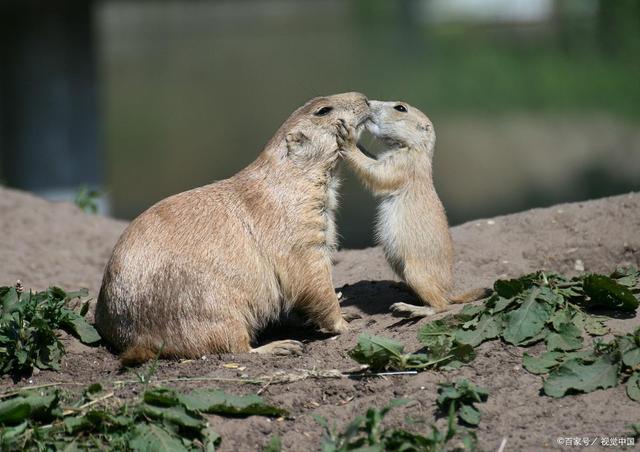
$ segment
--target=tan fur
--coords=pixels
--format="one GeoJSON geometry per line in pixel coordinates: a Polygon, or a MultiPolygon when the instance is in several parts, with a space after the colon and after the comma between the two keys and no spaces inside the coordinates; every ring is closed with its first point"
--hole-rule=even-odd
{"type": "MultiPolygon", "coordinates": [[[[371,118],[367,126],[372,133],[387,145],[388,149],[376,159],[367,156],[356,147],[354,132],[347,126],[343,127],[338,140],[346,160],[366,186],[381,198],[378,210],[376,233],[377,241],[382,245],[388,262],[394,271],[418,296],[422,302],[433,307],[436,312],[446,310],[450,302],[457,303],[471,301],[481,294],[478,290],[457,298],[448,298],[453,285],[453,245],[444,208],[435,190],[432,174],[432,160],[435,143],[435,133],[431,121],[420,111],[402,102],[389,102],[371,101],[371,118]],[[407,112],[395,110],[400,104],[407,112]]],[[[395,308],[406,308],[407,304],[398,304],[395,308]]]]}
{"type": "MultiPolygon", "coordinates": [[[[341,315],[331,276],[331,254],[337,245],[334,218],[337,182],[335,168],[340,157],[336,142],[337,126],[340,121],[356,128],[366,120],[369,110],[366,98],[357,92],[312,99],[288,118],[255,161],[231,178],[175,195],[161,201],[136,218],[121,236],[106,267],[96,309],[96,325],[101,334],[132,364],[148,360],[160,351],[162,357],[193,358],[210,353],[251,352],[251,342],[263,327],[294,307],[304,310],[318,326],[332,333],[344,332],[348,327],[341,315]],[[333,107],[324,117],[316,115],[322,107],[333,107]]],[[[261,347],[252,351],[269,352],[275,348],[261,347]]]]}

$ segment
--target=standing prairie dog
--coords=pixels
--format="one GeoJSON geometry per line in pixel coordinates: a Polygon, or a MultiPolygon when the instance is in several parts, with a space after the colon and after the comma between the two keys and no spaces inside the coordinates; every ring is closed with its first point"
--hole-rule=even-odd
{"type": "Polygon", "coordinates": [[[134,220],[120,238],[107,265],[96,307],[96,325],[102,336],[121,352],[123,364],[138,364],[154,357],[193,358],[206,354],[231,352],[298,353],[303,345],[296,341],[279,341],[252,349],[250,343],[264,326],[292,308],[302,309],[320,328],[333,333],[342,333],[349,328],[342,316],[331,278],[331,254],[337,244],[334,220],[338,182],[335,169],[340,158],[337,143],[337,134],[340,123],[359,130],[369,116],[369,106],[365,96],[357,92],[312,99],[287,119],[254,162],[231,178],[181,193],[160,201],[134,220]]]}
{"type": "Polygon", "coordinates": [[[383,247],[387,261],[398,276],[417,294],[421,301],[431,307],[419,307],[404,303],[396,303],[391,307],[394,311],[414,316],[427,316],[447,309],[450,303],[462,303],[480,298],[485,295],[485,289],[475,290],[457,298],[448,297],[453,285],[453,245],[444,208],[435,190],[432,175],[432,161],[436,137],[432,123],[421,111],[403,102],[370,101],[371,115],[366,128],[389,148],[377,158],[373,158],[360,151],[356,144],[356,132],[348,125],[342,125],[338,140],[345,159],[368,188],[381,199],[378,210],[376,230],[376,239],[383,247]]]}

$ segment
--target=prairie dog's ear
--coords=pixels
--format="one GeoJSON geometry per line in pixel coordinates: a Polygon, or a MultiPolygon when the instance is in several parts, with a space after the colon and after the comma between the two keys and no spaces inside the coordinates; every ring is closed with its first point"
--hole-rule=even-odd
{"type": "Polygon", "coordinates": [[[287,155],[294,153],[301,147],[305,145],[309,142],[309,138],[306,135],[299,131],[295,131],[297,132],[292,132],[287,134],[285,139],[287,148],[287,155]]]}

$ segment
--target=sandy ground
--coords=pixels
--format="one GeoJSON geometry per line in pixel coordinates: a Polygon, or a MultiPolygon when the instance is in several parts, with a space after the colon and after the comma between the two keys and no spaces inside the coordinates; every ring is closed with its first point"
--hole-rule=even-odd
{"type": "MultiPolygon", "coordinates": [[[[383,406],[393,398],[404,397],[414,401],[388,415],[389,425],[400,425],[407,415],[443,425],[443,420],[434,418],[437,383],[465,377],[489,390],[489,401],[479,406],[484,414],[477,432],[482,449],[496,450],[503,438],[507,438],[507,450],[562,450],[555,441],[559,437],[625,437],[628,423],[640,421],[640,406],[627,398],[623,387],[555,400],[540,394],[542,379],[521,369],[523,349],[491,341],[480,346],[477,359],[469,366],[450,372],[427,371],[414,376],[358,379],[310,379],[284,384],[271,384],[261,390],[266,400],[290,410],[292,417],[281,421],[258,417],[234,420],[211,415],[212,426],[223,436],[222,451],[258,450],[275,433],[282,437],[285,450],[317,450],[322,430],[311,415],[322,415],[341,426],[371,406],[383,406]]],[[[634,193],[599,200],[558,206],[472,222],[453,228],[456,247],[457,291],[491,284],[496,278],[517,276],[540,268],[572,274],[581,263],[587,271],[611,272],[617,265],[640,265],[640,194],[634,193]]],[[[304,356],[280,358],[249,355],[213,355],[195,362],[161,361],[156,376],[160,380],[181,377],[228,377],[273,375],[277,371],[293,372],[312,369],[352,370],[355,364],[345,353],[356,344],[357,334],[364,331],[398,339],[411,351],[419,349],[416,333],[423,320],[416,323],[401,320],[388,314],[389,305],[398,301],[411,301],[413,296],[395,281],[378,248],[337,252],[334,279],[336,289],[342,291],[344,311],[359,313],[362,318],[352,321],[350,333],[331,339],[301,328],[273,328],[265,337],[302,338],[306,343],[304,356]],[[222,367],[226,363],[237,363],[243,370],[222,367]]],[[[86,286],[96,298],[103,269],[112,247],[127,223],[81,213],[74,205],[53,204],[24,193],[0,188],[0,284],[9,285],[20,279],[26,287],[41,289],[54,284],[70,290],[86,286]]],[[[89,348],[66,336],[67,352],[60,372],[43,371],[17,384],[26,385],[54,382],[92,382],[136,379],[135,372],[119,370],[118,359],[103,347],[89,348]]],[[[169,384],[178,387],[213,386],[237,393],[257,392],[261,387],[233,383],[191,382],[169,384]]],[[[614,332],[627,332],[640,325],[640,317],[608,322],[614,332]]],[[[136,385],[126,385],[116,395],[129,398],[138,390],[136,385]]],[[[0,379],[0,390],[4,391],[17,385],[10,378],[0,379]]],[[[413,428],[427,430],[427,425],[417,424],[413,428]]]]}

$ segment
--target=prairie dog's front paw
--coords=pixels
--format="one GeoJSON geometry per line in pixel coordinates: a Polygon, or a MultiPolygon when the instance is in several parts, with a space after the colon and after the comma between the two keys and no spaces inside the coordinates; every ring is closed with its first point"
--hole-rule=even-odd
{"type": "Polygon", "coordinates": [[[336,140],[339,150],[344,152],[348,152],[357,151],[357,134],[355,129],[353,126],[346,124],[346,122],[340,119],[337,125],[337,131],[336,140]]]}

